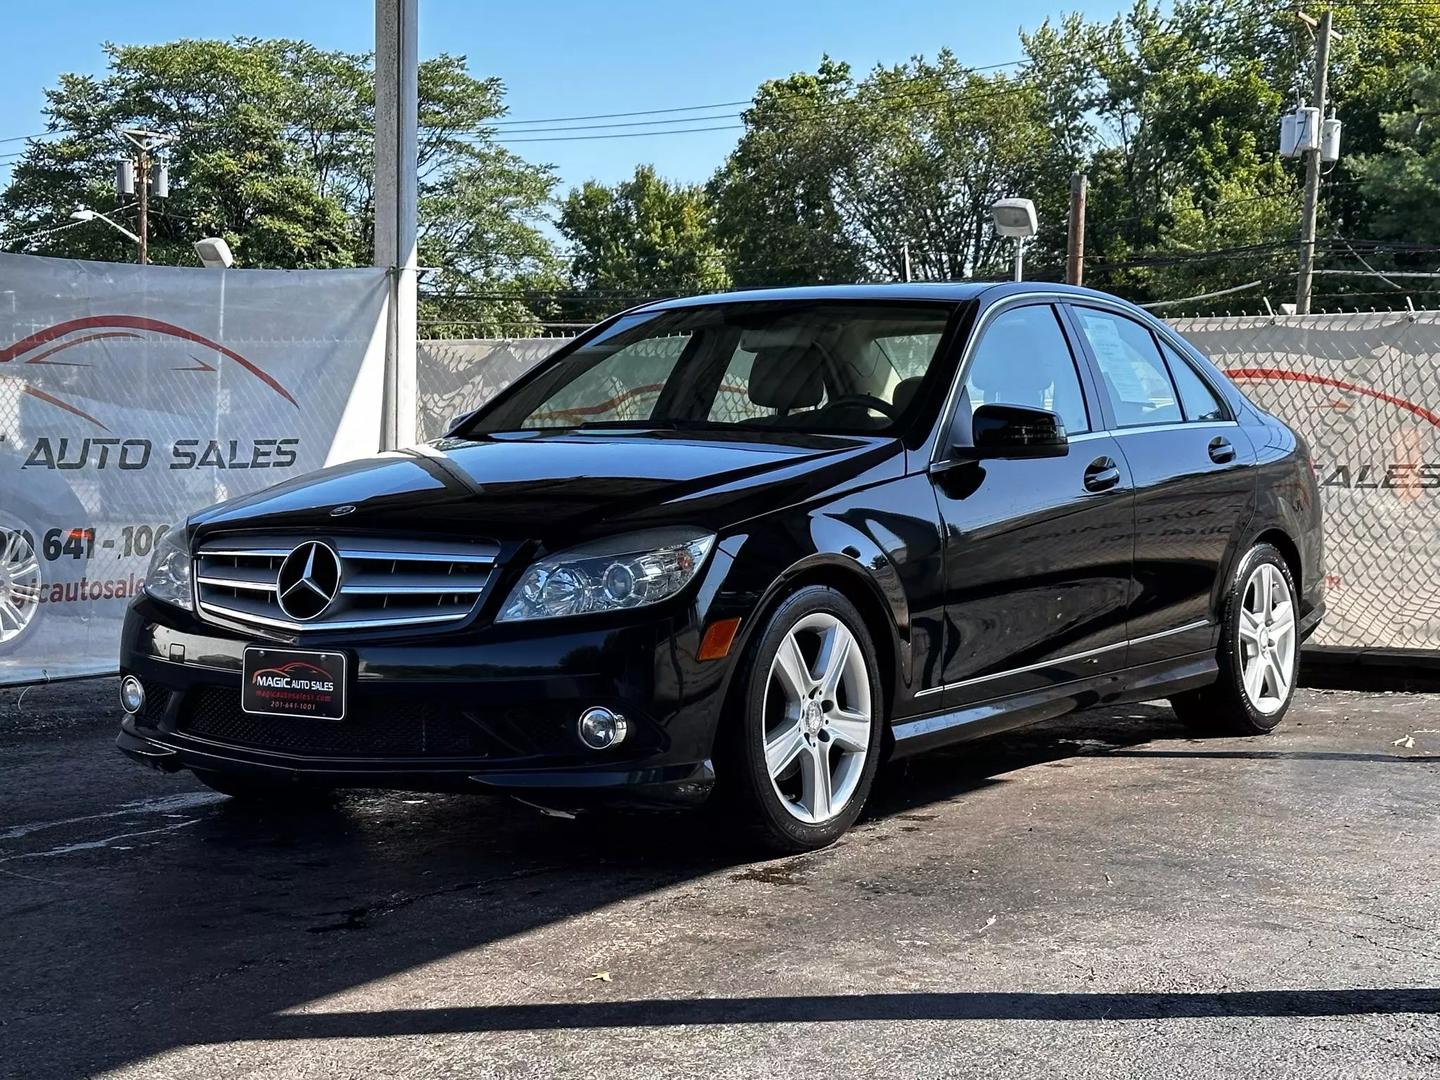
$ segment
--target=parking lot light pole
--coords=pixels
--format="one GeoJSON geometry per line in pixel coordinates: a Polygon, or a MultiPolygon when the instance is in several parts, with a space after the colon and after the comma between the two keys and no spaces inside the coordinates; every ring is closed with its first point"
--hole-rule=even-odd
{"type": "Polygon", "coordinates": [[[77,221],[83,221],[100,220],[125,236],[133,242],[140,244],[141,240],[140,236],[126,228],[104,214],[86,207],[79,207],[69,215],[71,219],[77,221]]]}
{"type": "Polygon", "coordinates": [[[1016,240],[1013,281],[1021,281],[1023,273],[1023,250],[1025,241],[1037,232],[1037,217],[1033,201],[1023,198],[1005,198],[999,200],[990,207],[995,231],[1000,236],[1011,237],[1016,240]]]}

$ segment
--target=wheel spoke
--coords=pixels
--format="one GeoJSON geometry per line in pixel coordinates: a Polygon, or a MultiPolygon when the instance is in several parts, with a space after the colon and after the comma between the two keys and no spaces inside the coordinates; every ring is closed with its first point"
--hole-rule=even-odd
{"type": "Polygon", "coordinates": [[[822,745],[807,746],[808,752],[802,760],[803,780],[802,802],[814,821],[823,822],[831,816],[832,791],[832,779],[830,771],[828,749],[822,745]]]}
{"type": "Polygon", "coordinates": [[[813,686],[813,679],[793,633],[785,638],[777,652],[771,674],[777,674],[788,699],[793,703],[801,702],[807,697],[813,686]]]}
{"type": "Polygon", "coordinates": [[[1271,653],[1267,660],[1275,697],[1282,700],[1287,696],[1289,685],[1289,679],[1288,674],[1285,670],[1277,651],[1272,649],[1271,653]]]}
{"type": "Polygon", "coordinates": [[[0,599],[0,631],[7,629],[18,630],[26,625],[26,620],[16,606],[7,599],[0,599]]]}
{"type": "Polygon", "coordinates": [[[1292,604],[1288,601],[1283,601],[1274,608],[1271,614],[1271,634],[1274,639],[1294,631],[1294,616],[1292,604]]]}
{"type": "Polygon", "coordinates": [[[801,752],[808,748],[800,722],[797,720],[790,723],[777,735],[767,741],[765,749],[767,768],[771,777],[777,777],[783,773],[801,752]]]}
{"type": "Polygon", "coordinates": [[[1261,617],[1254,612],[1246,608],[1242,605],[1240,610],[1238,631],[1241,638],[1248,643],[1258,648],[1259,634],[1262,623],[1261,617]]]}
{"type": "Polygon", "coordinates": [[[9,572],[12,580],[24,578],[33,575],[38,574],[39,568],[37,560],[33,556],[29,556],[26,561],[10,567],[9,572]]]}
{"type": "Polygon", "coordinates": [[[1263,654],[1258,653],[1246,663],[1244,674],[1245,689],[1252,703],[1258,702],[1262,697],[1267,660],[1263,654]]]}
{"type": "Polygon", "coordinates": [[[837,710],[827,715],[827,726],[834,741],[841,749],[857,753],[862,753],[868,750],[871,726],[869,716],[849,710],[837,710]]]}
{"type": "Polygon", "coordinates": [[[819,663],[820,676],[818,682],[824,699],[835,701],[841,680],[845,672],[854,643],[853,636],[845,625],[837,621],[826,634],[819,663]]]}

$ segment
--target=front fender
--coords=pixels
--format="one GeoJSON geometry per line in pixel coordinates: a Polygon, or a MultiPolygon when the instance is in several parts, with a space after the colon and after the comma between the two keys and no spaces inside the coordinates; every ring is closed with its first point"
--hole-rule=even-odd
{"type": "Polygon", "coordinates": [[[709,620],[738,616],[743,621],[731,654],[741,657],[763,626],[765,615],[785,596],[806,583],[824,583],[843,589],[867,617],[894,680],[889,695],[897,714],[903,714],[913,696],[916,650],[939,646],[942,621],[939,615],[942,549],[938,515],[928,478],[921,473],[844,495],[822,505],[798,508],[753,520],[721,542],[720,549],[730,560],[726,580],[718,587],[709,620]]]}

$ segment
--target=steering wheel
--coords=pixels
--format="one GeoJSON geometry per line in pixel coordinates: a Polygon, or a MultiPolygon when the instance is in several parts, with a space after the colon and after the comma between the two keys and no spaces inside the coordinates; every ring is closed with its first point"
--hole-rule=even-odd
{"type": "Polygon", "coordinates": [[[833,408],[847,404],[858,404],[878,412],[891,420],[897,419],[898,410],[894,404],[876,396],[863,393],[851,393],[842,395],[828,402],[826,408],[833,408]]]}

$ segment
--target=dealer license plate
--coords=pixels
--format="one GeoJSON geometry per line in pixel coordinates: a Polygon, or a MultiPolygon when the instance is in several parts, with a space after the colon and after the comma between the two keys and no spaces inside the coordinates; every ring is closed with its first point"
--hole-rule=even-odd
{"type": "Polygon", "coordinates": [[[344,719],[346,703],[346,655],[338,652],[305,651],[252,646],[245,649],[243,660],[242,711],[251,714],[336,720],[344,719]]]}

